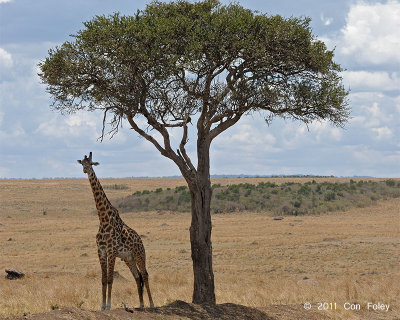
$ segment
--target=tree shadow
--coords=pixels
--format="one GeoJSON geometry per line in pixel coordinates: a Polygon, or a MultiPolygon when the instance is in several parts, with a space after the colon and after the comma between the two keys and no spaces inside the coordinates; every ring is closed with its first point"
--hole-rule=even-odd
{"type": "Polygon", "coordinates": [[[178,300],[168,305],[151,309],[135,309],[138,311],[166,315],[172,315],[184,317],[193,320],[259,320],[275,320],[275,318],[269,316],[257,309],[240,305],[229,303],[214,305],[200,305],[192,304],[178,300]]]}

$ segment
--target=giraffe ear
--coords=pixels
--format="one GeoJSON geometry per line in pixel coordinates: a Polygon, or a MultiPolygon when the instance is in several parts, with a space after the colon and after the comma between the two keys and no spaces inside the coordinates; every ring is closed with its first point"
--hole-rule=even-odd
{"type": "Polygon", "coordinates": [[[92,165],[96,166],[99,165],[99,162],[92,162],[92,165]]]}
{"type": "Polygon", "coordinates": [[[77,160],[78,163],[82,164],[82,160],[77,160]]]}

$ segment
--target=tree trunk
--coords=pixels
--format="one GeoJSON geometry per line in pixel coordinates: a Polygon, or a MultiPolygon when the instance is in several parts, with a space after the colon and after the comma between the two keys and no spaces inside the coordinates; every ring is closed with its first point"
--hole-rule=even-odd
{"type": "Polygon", "coordinates": [[[212,191],[210,178],[209,155],[210,143],[198,143],[198,168],[196,178],[189,183],[189,187],[191,195],[192,215],[192,220],[190,230],[191,249],[192,255],[194,279],[193,303],[200,304],[215,304],[214,279],[212,264],[212,253],[211,232],[212,226],[211,222],[210,207],[212,191]]]}

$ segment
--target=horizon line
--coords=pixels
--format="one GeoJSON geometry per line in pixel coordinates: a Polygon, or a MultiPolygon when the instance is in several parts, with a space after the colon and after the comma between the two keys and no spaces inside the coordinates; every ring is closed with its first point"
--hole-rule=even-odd
{"type": "MultiPolygon", "coordinates": [[[[212,178],[400,178],[400,177],[382,177],[363,175],[342,176],[330,175],[299,174],[276,174],[272,175],[232,174],[213,174],[209,176],[212,178]]],[[[108,177],[98,177],[101,179],[176,179],[185,178],[181,175],[173,175],[169,176],[137,176],[115,177],[110,176],[108,177]]],[[[86,179],[86,177],[40,177],[42,178],[34,177],[25,178],[17,177],[0,177],[0,180],[49,180],[86,179]]]]}

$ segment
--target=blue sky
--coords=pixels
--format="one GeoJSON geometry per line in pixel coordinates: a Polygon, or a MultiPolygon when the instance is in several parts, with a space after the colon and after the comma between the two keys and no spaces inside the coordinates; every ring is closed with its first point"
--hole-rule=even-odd
{"type": "MultiPolygon", "coordinates": [[[[400,29],[400,1],[355,1],[287,0],[276,1],[248,0],[238,3],[253,10],[286,16],[311,16],[313,32],[331,48],[335,48],[335,61],[344,67],[343,77],[345,86],[351,89],[350,102],[352,117],[343,130],[324,122],[316,122],[307,127],[301,123],[276,119],[269,127],[256,115],[246,117],[215,140],[211,148],[211,174],[308,174],[346,176],[361,175],[381,177],[400,177],[400,29]]],[[[102,115],[98,113],[81,113],[65,116],[50,110],[51,99],[37,76],[37,63],[45,58],[49,49],[69,39],[69,35],[82,28],[82,23],[96,15],[117,12],[131,14],[144,7],[148,1],[108,1],[0,0],[0,178],[85,177],[76,161],[92,150],[95,160],[101,163],[97,170],[100,177],[157,176],[179,175],[179,170],[171,161],[162,157],[152,145],[126,126],[111,140],[106,137],[101,144],[97,139],[101,133],[102,115]]],[[[190,156],[195,157],[195,137],[192,133],[188,146],[190,156]]]]}

